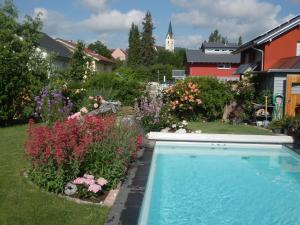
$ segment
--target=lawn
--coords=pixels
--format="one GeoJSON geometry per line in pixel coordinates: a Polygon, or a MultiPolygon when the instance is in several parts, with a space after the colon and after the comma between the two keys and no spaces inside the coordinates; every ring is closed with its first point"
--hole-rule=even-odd
{"type": "Polygon", "coordinates": [[[56,195],[41,191],[35,186],[28,182],[25,177],[21,175],[28,167],[25,157],[24,150],[24,143],[26,139],[26,130],[27,126],[23,125],[6,128],[0,128],[0,224],[3,225],[85,225],[100,225],[104,223],[110,208],[104,207],[78,204],[58,197],[56,195]]]}
{"type": "Polygon", "coordinates": [[[242,134],[261,135],[272,135],[273,133],[269,130],[259,127],[247,125],[232,125],[228,123],[218,122],[189,122],[188,127],[189,128],[195,131],[196,130],[200,130],[204,133],[209,133],[230,134],[242,134]]]}

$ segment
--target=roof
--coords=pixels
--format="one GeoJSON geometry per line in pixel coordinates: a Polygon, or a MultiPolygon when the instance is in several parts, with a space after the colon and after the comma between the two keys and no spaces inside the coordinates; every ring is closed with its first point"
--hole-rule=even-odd
{"type": "Polygon", "coordinates": [[[67,58],[71,58],[72,54],[72,52],[65,46],[59,42],[52,38],[46,34],[45,33],[41,33],[42,36],[40,40],[39,47],[50,53],[52,53],[59,57],[67,58]]]}
{"type": "Polygon", "coordinates": [[[247,72],[253,71],[257,66],[257,64],[253,63],[251,64],[243,64],[238,67],[235,73],[236,74],[245,74],[247,72]]]}
{"type": "Polygon", "coordinates": [[[273,39],[294,28],[299,25],[300,25],[300,14],[272,29],[245,43],[238,48],[235,52],[236,53],[238,53],[249,48],[263,44],[273,40],[273,39]]]}
{"type": "Polygon", "coordinates": [[[236,55],[230,54],[209,54],[205,53],[201,50],[186,50],[186,54],[187,62],[190,63],[236,63],[236,64],[240,63],[240,54],[234,54],[236,55]]]}
{"type": "MultiPolygon", "coordinates": [[[[85,48],[84,50],[86,54],[98,61],[100,61],[109,64],[115,64],[116,62],[101,55],[95,52],[88,48],[85,48]]],[[[56,39],[56,40],[67,46],[75,51],[77,43],[75,42],[69,41],[59,38],[56,39]]]]}
{"type": "Polygon", "coordinates": [[[203,42],[201,46],[201,49],[210,48],[226,49],[236,49],[238,48],[238,44],[236,43],[227,43],[223,44],[225,43],[208,42],[203,42]]]}
{"type": "Polygon", "coordinates": [[[294,56],[296,57],[291,57],[279,59],[276,63],[269,68],[268,72],[300,72],[300,56],[294,56]]]}
{"type": "Polygon", "coordinates": [[[171,39],[173,36],[173,34],[171,21],[170,21],[167,35],[170,35],[171,39]]]}
{"type": "Polygon", "coordinates": [[[185,77],[185,70],[172,70],[172,75],[173,79],[175,77],[185,77]]]}

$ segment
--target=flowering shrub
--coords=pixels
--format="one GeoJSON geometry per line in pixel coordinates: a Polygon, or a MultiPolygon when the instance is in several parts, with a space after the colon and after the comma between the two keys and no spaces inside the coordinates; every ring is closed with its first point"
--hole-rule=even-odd
{"type": "Polygon", "coordinates": [[[102,96],[89,96],[89,105],[88,107],[89,111],[95,110],[99,108],[101,105],[103,100],[102,96]]]}
{"type": "Polygon", "coordinates": [[[135,106],[136,118],[141,121],[141,123],[145,131],[152,131],[159,130],[164,127],[164,124],[160,117],[161,111],[163,106],[163,102],[161,98],[155,98],[143,97],[141,98],[135,102],[135,106]]]}
{"type": "Polygon", "coordinates": [[[111,129],[107,130],[106,137],[101,142],[97,142],[92,145],[89,153],[86,158],[84,167],[86,171],[98,177],[105,177],[109,182],[107,185],[108,188],[115,188],[120,182],[124,177],[127,171],[130,162],[135,159],[138,150],[141,146],[142,138],[139,134],[135,125],[131,125],[126,123],[124,124],[116,125],[111,127],[111,129]]]}
{"type": "Polygon", "coordinates": [[[201,93],[199,89],[198,85],[191,82],[187,82],[181,81],[172,86],[165,91],[164,94],[165,101],[169,104],[174,114],[178,115],[181,118],[188,118],[191,116],[195,115],[199,110],[202,103],[201,97],[201,93]]]}
{"type": "Polygon", "coordinates": [[[73,179],[72,184],[76,186],[75,187],[73,186],[68,183],[65,188],[65,194],[69,195],[73,195],[77,194],[79,197],[84,198],[100,195],[101,193],[108,182],[105,178],[99,177],[97,180],[93,175],[85,174],[84,173],[83,177],[77,177],[74,181],[73,179]]]}
{"type": "Polygon", "coordinates": [[[72,119],[61,122],[56,122],[53,127],[41,126],[35,126],[31,120],[29,127],[28,134],[29,136],[26,145],[26,152],[32,163],[32,167],[29,174],[30,177],[34,182],[50,191],[61,192],[66,182],[74,178],[80,171],[80,167],[84,162],[86,156],[91,145],[96,142],[100,142],[105,136],[106,131],[114,124],[114,118],[110,117],[102,118],[94,116],[85,116],[83,120],[72,119]]]}
{"type": "Polygon", "coordinates": [[[35,98],[36,104],[36,116],[39,117],[45,122],[50,125],[56,121],[62,121],[67,118],[70,114],[73,106],[72,102],[68,99],[65,98],[60,91],[50,90],[48,88],[44,88],[42,91],[40,96],[36,96],[35,98]]]}

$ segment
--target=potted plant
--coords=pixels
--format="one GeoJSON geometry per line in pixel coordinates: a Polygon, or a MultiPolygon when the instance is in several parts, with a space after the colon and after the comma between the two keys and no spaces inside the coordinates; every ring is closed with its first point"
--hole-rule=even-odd
{"type": "Polygon", "coordinates": [[[273,133],[278,134],[284,133],[283,132],[283,124],[281,120],[274,120],[272,121],[271,121],[269,125],[269,129],[271,129],[273,133]]]}

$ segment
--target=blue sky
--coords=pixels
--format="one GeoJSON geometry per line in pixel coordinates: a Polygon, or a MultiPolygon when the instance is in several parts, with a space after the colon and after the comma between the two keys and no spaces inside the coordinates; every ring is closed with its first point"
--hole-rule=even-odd
{"type": "Polygon", "coordinates": [[[70,40],[83,40],[87,43],[97,40],[101,40],[110,48],[114,48],[118,47],[127,48],[127,43],[129,26],[133,22],[137,24],[141,27],[141,22],[146,11],[150,11],[152,15],[155,27],[154,34],[158,45],[164,45],[164,40],[168,27],[169,21],[172,20],[173,29],[175,36],[175,46],[195,49],[199,47],[213,29],[219,29],[224,36],[227,36],[230,41],[237,41],[239,35],[242,35],[244,42],[256,36],[294,16],[300,14],[300,0],[159,0],[59,0],[14,0],[21,16],[26,14],[33,15],[42,12],[41,18],[44,23],[43,30],[51,36],[63,38],[70,40]]]}

